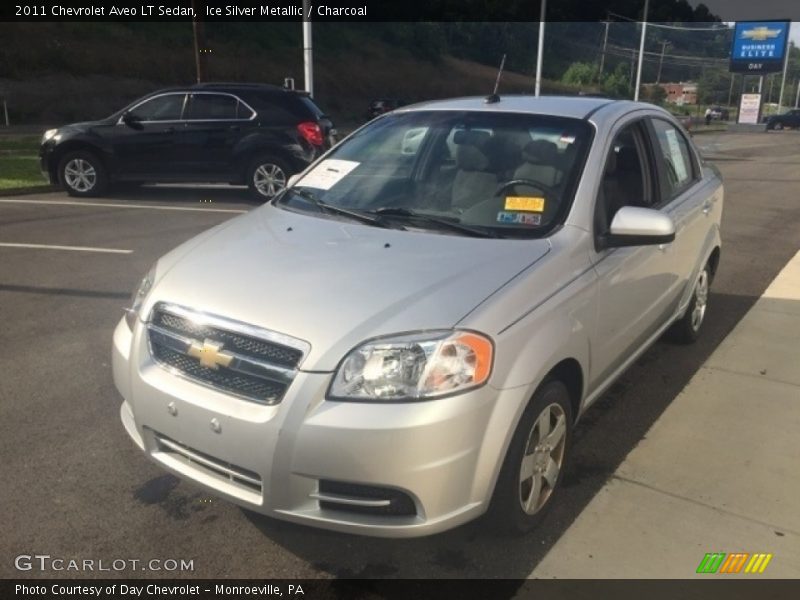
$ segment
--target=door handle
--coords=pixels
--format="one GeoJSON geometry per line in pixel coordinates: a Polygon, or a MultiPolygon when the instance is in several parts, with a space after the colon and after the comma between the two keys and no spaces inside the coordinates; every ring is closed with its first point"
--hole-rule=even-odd
{"type": "Polygon", "coordinates": [[[230,127],[229,125],[229,130],[235,131],[239,131],[240,130],[240,126],[236,125],[231,125],[230,127]]]}
{"type": "Polygon", "coordinates": [[[713,206],[711,202],[705,202],[702,208],[702,212],[707,215],[708,215],[712,209],[713,206]]]}
{"type": "Polygon", "coordinates": [[[666,252],[668,245],[669,244],[660,244],[659,243],[658,248],[661,252],[666,252]]]}
{"type": "Polygon", "coordinates": [[[167,133],[173,133],[177,130],[176,129],[175,127],[169,127],[165,129],[166,134],[167,133]]]}

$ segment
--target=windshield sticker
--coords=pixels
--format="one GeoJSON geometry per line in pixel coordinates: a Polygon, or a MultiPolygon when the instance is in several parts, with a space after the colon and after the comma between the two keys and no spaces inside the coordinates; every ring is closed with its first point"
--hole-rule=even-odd
{"type": "Polygon", "coordinates": [[[505,200],[505,210],[535,212],[543,212],[545,205],[545,199],[541,197],[515,196],[508,196],[505,200]]]}
{"type": "Polygon", "coordinates": [[[671,162],[674,168],[679,181],[682,182],[688,179],[688,175],[686,167],[679,143],[678,144],[677,134],[675,130],[671,128],[665,131],[668,144],[671,162]]]}
{"type": "Polygon", "coordinates": [[[360,162],[336,159],[328,159],[323,161],[318,165],[298,182],[299,186],[325,190],[329,190],[353,170],[360,165],[360,162]]]}
{"type": "Polygon", "coordinates": [[[533,226],[537,226],[541,224],[541,214],[533,214],[509,212],[502,211],[497,213],[497,222],[504,224],[524,225],[533,226]]]}

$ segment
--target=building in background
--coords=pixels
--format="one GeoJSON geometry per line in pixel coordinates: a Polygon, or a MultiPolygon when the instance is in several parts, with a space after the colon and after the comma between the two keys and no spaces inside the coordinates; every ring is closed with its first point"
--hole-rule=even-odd
{"type": "Polygon", "coordinates": [[[697,84],[692,82],[681,82],[677,83],[668,83],[658,84],[666,91],[666,101],[678,105],[692,105],[697,104],[697,84]]]}

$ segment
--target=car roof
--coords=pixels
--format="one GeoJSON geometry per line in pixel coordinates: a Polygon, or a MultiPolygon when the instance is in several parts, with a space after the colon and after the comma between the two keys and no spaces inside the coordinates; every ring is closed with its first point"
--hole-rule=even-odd
{"type": "Polygon", "coordinates": [[[514,112],[549,115],[584,119],[598,110],[610,104],[617,104],[651,106],[639,103],[587,96],[561,96],[501,95],[497,102],[487,102],[486,97],[467,97],[425,102],[403,107],[394,112],[406,112],[428,110],[484,111],[493,112],[514,112]]]}
{"type": "Polygon", "coordinates": [[[168,93],[189,93],[193,91],[208,91],[227,92],[231,93],[236,92],[257,92],[280,93],[292,94],[302,96],[307,96],[308,92],[301,90],[293,90],[276,85],[259,83],[249,83],[233,82],[229,83],[221,82],[204,82],[191,85],[170,87],[156,90],[146,96],[168,93]]]}

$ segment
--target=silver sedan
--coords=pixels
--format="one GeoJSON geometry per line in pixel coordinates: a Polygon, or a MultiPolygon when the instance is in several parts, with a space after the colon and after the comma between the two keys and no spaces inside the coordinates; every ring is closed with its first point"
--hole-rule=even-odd
{"type": "Polygon", "coordinates": [[[723,187],[717,170],[702,160],[688,134],[672,116],[653,105],[608,99],[518,96],[440,101],[402,108],[366,124],[288,183],[288,188],[264,206],[203,233],[161,258],[142,281],[114,334],[113,367],[126,432],[146,455],[167,470],[249,509],[292,522],[369,535],[396,537],[422,536],[451,528],[486,513],[505,530],[530,531],[558,498],[575,422],[612,382],[666,331],[677,341],[692,342],[700,333],[719,256],[723,187]]]}

